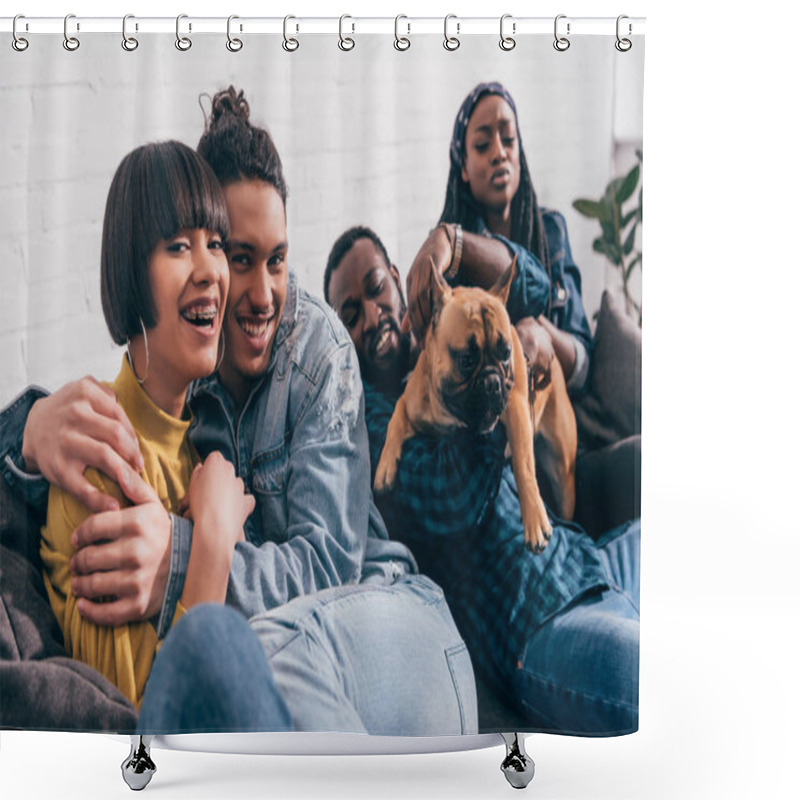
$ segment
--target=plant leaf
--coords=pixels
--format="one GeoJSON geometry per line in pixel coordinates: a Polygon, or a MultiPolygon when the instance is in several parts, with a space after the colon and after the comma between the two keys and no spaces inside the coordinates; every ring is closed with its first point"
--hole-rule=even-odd
{"type": "Polygon", "coordinates": [[[633,271],[637,264],[641,264],[642,260],[642,254],[638,253],[634,258],[629,264],[626,270],[625,277],[626,282],[632,276],[633,271]]]}
{"type": "Polygon", "coordinates": [[[626,256],[630,254],[633,248],[635,242],[636,226],[633,226],[630,231],[623,245],[623,254],[626,256]]]}
{"type": "Polygon", "coordinates": [[[623,217],[621,224],[621,228],[624,229],[630,224],[630,222],[638,217],[640,212],[638,207],[634,209],[623,217]]]}
{"type": "Polygon", "coordinates": [[[601,203],[587,199],[578,199],[573,202],[573,207],[581,214],[589,218],[600,218],[601,214],[601,203]]]}
{"type": "Polygon", "coordinates": [[[617,202],[621,204],[631,197],[635,190],[639,182],[640,169],[638,163],[619,184],[615,193],[615,198],[617,202]]]}
{"type": "Polygon", "coordinates": [[[612,221],[601,221],[601,227],[603,235],[603,239],[610,244],[613,244],[617,242],[617,231],[612,221]]]}
{"type": "Polygon", "coordinates": [[[599,238],[594,240],[593,245],[593,249],[597,252],[605,256],[617,266],[622,266],[622,261],[621,254],[619,248],[615,243],[599,238]]]}

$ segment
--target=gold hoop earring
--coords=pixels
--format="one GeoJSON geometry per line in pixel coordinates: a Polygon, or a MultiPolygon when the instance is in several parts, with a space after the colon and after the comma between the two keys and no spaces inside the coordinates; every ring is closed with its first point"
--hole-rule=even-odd
{"type": "Polygon", "coordinates": [[[131,344],[130,337],[127,338],[127,357],[135,378],[140,385],[143,385],[146,380],[149,373],[149,349],[146,331],[143,321],[140,316],[140,323],[144,339],[146,359],[146,368],[144,378],[139,378],[134,365],[131,350],[131,344]]]}
{"type": "Polygon", "coordinates": [[[221,365],[224,358],[225,352],[225,339],[224,330],[221,330],[220,335],[220,353],[218,357],[217,362],[215,366],[215,371],[218,371],[221,365]]]}

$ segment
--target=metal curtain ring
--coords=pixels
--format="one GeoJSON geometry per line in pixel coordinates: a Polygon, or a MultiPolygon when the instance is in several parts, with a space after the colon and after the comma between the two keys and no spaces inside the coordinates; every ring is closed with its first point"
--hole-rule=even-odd
{"type": "MultiPolygon", "coordinates": [[[[288,37],[287,33],[289,20],[293,20],[297,17],[290,15],[284,17],[283,30],[283,39],[282,46],[285,51],[289,52],[293,52],[298,49],[299,45],[298,39],[292,37],[288,37]]],[[[299,25],[297,25],[295,30],[299,30],[299,25]]]]}
{"type": "MultiPolygon", "coordinates": [[[[559,35],[558,26],[559,28],[559,20],[568,18],[564,14],[560,14],[555,17],[554,26],[554,35],[555,39],[553,47],[560,52],[563,52],[570,48],[571,41],[565,37],[559,35]]],[[[568,36],[570,32],[570,22],[567,23],[566,32],[568,36]]]]}
{"type": "MultiPolygon", "coordinates": [[[[621,52],[626,52],[630,50],[632,46],[631,40],[627,38],[621,38],[620,33],[620,24],[623,19],[628,19],[628,15],[621,15],[617,18],[616,25],[616,37],[615,48],[621,52]]],[[[628,23],[628,34],[632,34],[632,27],[630,23],[628,23]]]]}
{"type": "MultiPolygon", "coordinates": [[[[80,45],[80,41],[75,37],[69,35],[68,28],[69,19],[73,19],[77,16],[74,14],[66,14],[64,21],[64,38],[63,45],[65,49],[71,52],[77,50],[80,45]]],[[[79,24],[76,29],[79,30],[79,24]]]]}
{"type": "Polygon", "coordinates": [[[21,52],[27,49],[29,45],[28,40],[20,36],[17,32],[17,23],[19,19],[25,19],[25,15],[18,14],[13,18],[12,35],[13,33],[12,46],[16,51],[21,52]]]}
{"type": "MultiPolygon", "coordinates": [[[[127,31],[127,23],[129,19],[133,19],[135,15],[128,14],[123,17],[122,30],[122,40],[121,45],[124,50],[131,52],[137,49],[139,44],[138,40],[136,38],[128,36],[127,31]]],[[[138,31],[138,25],[136,27],[138,31]]]]}
{"type": "MultiPolygon", "coordinates": [[[[338,46],[343,51],[351,51],[355,46],[355,42],[353,38],[343,36],[343,24],[345,19],[352,19],[351,15],[345,14],[339,18],[339,39],[338,46]]],[[[352,32],[355,32],[355,24],[352,22],[352,32]]]]}
{"type": "MultiPolygon", "coordinates": [[[[516,45],[516,41],[513,37],[505,35],[504,30],[505,19],[512,19],[512,14],[505,14],[501,17],[500,24],[500,40],[499,45],[502,50],[507,51],[513,50],[516,45]]],[[[512,33],[516,33],[516,24],[512,22],[512,33]]]]}
{"type": "MultiPolygon", "coordinates": [[[[444,40],[443,44],[444,48],[451,52],[457,50],[460,45],[460,40],[455,36],[449,36],[448,31],[449,21],[452,19],[457,19],[456,14],[449,14],[445,17],[444,24],[444,40]]],[[[456,34],[460,33],[460,23],[456,22],[456,34]]]]}
{"type": "MultiPolygon", "coordinates": [[[[399,51],[404,51],[409,49],[411,45],[411,42],[409,38],[399,36],[399,21],[402,19],[407,19],[407,15],[398,15],[395,19],[395,36],[394,47],[399,51]]],[[[407,23],[408,32],[410,35],[410,23],[407,23]]]]}
{"type": "Polygon", "coordinates": [[[240,18],[236,15],[232,15],[228,17],[227,28],[227,38],[226,47],[231,52],[237,52],[241,50],[243,46],[242,40],[238,38],[233,38],[231,35],[231,21],[240,18]]]}
{"type": "MultiPolygon", "coordinates": [[[[182,19],[188,18],[188,14],[179,14],[176,19],[176,40],[175,44],[176,48],[182,51],[186,51],[191,48],[192,42],[190,38],[182,35],[180,31],[180,24],[182,19]]],[[[189,25],[189,29],[191,32],[191,22],[189,25]]]]}

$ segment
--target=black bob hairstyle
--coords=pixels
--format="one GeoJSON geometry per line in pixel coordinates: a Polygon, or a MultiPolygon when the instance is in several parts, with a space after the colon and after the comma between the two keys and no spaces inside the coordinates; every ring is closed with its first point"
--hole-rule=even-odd
{"type": "Polygon", "coordinates": [[[107,198],[103,227],[101,259],[101,293],[103,313],[113,341],[120,345],[158,322],[149,273],[149,258],[159,241],[169,239],[186,229],[205,229],[219,234],[225,242],[230,230],[224,194],[211,169],[194,150],[176,140],[141,145],[127,155],[116,170],[107,198]]]}

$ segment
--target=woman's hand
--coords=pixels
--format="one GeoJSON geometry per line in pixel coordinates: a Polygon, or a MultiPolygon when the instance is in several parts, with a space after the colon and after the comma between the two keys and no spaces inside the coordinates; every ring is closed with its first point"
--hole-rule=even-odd
{"type": "Polygon", "coordinates": [[[540,321],[531,317],[524,317],[515,326],[526,359],[532,371],[533,383],[536,389],[543,389],[549,384],[551,377],[551,366],[555,353],[552,340],[548,331],[540,321]]]}
{"type": "Polygon", "coordinates": [[[183,605],[188,608],[203,602],[225,602],[228,579],[236,543],[244,540],[244,523],[255,507],[254,496],[245,493],[243,481],[236,476],[233,465],[218,452],[213,452],[195,469],[191,479],[188,496],[189,508],[194,524],[191,553],[182,598],[183,605]]]}
{"type": "Polygon", "coordinates": [[[91,485],[83,475],[87,467],[94,467],[112,478],[135,503],[137,499],[130,496],[129,488],[143,465],[136,433],[111,389],[100,384],[91,376],[66,385],[49,397],[41,398],[31,408],[23,435],[22,454],[29,472],[39,472],[50,482],[70,494],[95,513],[119,509],[118,502],[91,485]]]}
{"type": "Polygon", "coordinates": [[[195,527],[195,536],[207,533],[216,541],[222,540],[232,549],[237,541],[244,541],[243,529],[246,520],[255,508],[255,500],[253,496],[245,493],[243,481],[237,477],[233,465],[218,452],[212,452],[203,463],[196,466],[191,478],[188,496],[189,506],[195,527]]]}
{"type": "Polygon", "coordinates": [[[423,342],[427,328],[432,316],[432,307],[431,303],[432,293],[430,263],[431,258],[436,268],[441,274],[447,269],[453,257],[452,244],[453,238],[452,225],[446,228],[438,227],[433,229],[423,244],[411,265],[407,278],[407,291],[408,319],[414,336],[418,342],[423,342]]]}

